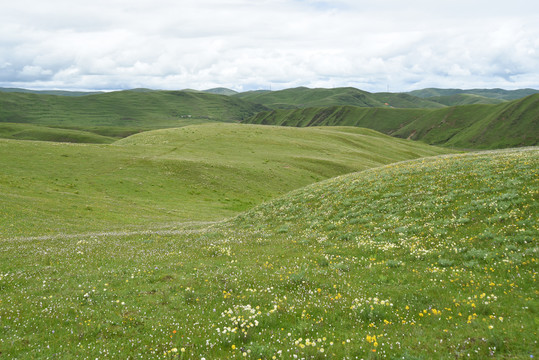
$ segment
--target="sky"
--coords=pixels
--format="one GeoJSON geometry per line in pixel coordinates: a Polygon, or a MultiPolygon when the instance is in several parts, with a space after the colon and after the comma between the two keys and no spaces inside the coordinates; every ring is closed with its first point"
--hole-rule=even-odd
{"type": "Polygon", "coordinates": [[[329,88],[350,86],[372,92],[402,92],[430,87],[471,89],[476,88],[539,88],[539,2],[528,0],[368,0],[80,0],[18,0],[0,2],[0,87],[16,87],[32,89],[95,90],[117,90],[134,88],[203,90],[222,86],[238,91],[265,89],[276,90],[300,86],[329,88]]]}

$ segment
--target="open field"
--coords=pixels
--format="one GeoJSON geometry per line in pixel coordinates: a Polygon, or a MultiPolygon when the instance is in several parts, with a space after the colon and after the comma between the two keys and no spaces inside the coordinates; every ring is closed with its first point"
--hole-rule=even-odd
{"type": "MultiPolygon", "coordinates": [[[[275,359],[398,359],[525,359],[538,355],[537,257],[539,226],[539,148],[434,157],[397,163],[313,184],[258,206],[230,220],[212,224],[187,224],[156,231],[83,235],[74,237],[20,238],[3,237],[0,249],[0,355],[4,358],[110,358],[215,359],[220,358],[275,359]]],[[[159,146],[138,150],[140,143],[153,144],[161,142],[160,131],[150,140],[141,134],[118,146],[117,156],[149,151],[144,161],[151,164],[159,146]]],[[[131,213],[121,207],[113,207],[119,214],[136,219],[151,210],[136,203],[131,213]]],[[[51,164],[56,164],[68,147],[47,144],[51,164]]],[[[139,159],[127,178],[116,167],[116,180],[128,179],[148,164],[139,159]]],[[[67,158],[88,150],[89,145],[71,145],[75,150],[67,158]]],[[[340,138],[347,132],[360,137],[353,129],[332,129],[340,138]]],[[[110,144],[91,147],[110,151],[110,144]]],[[[144,185],[135,184],[125,196],[144,185]]],[[[64,179],[57,178],[52,185],[59,186],[64,179]]],[[[151,167],[155,177],[164,176],[151,167]]],[[[232,126],[222,132],[238,130],[232,126]]],[[[43,146],[28,141],[29,146],[43,146]]]]}
{"type": "Polygon", "coordinates": [[[288,92],[253,92],[247,96],[263,96],[265,106],[241,99],[242,95],[218,87],[207,92],[136,90],[94,95],[58,96],[20,93],[0,94],[0,246],[0,358],[165,359],[528,359],[538,355],[539,293],[537,289],[539,220],[539,147],[529,147],[464,154],[448,148],[487,148],[538,145],[539,94],[499,104],[446,107],[443,103],[492,101],[490,96],[514,96],[508,93],[454,94],[426,88],[424,105],[440,109],[392,109],[386,102],[414,108],[418,98],[405,94],[378,93],[376,97],[356,89],[292,89],[288,92]],[[302,107],[310,102],[325,106],[267,112],[268,108],[302,107]],[[335,101],[349,102],[378,107],[330,106],[335,101]],[[262,125],[241,124],[249,119],[262,125]]]}
{"type": "Polygon", "coordinates": [[[188,221],[207,221],[232,216],[261,202],[305,185],[335,176],[397,161],[450,152],[414,142],[395,139],[370,130],[351,128],[317,128],[301,129],[232,124],[209,124],[148,132],[129,137],[110,145],[65,144],[45,142],[0,140],[0,195],[0,232],[2,236],[29,236],[59,233],[96,232],[132,226],[136,228],[188,221]]]}

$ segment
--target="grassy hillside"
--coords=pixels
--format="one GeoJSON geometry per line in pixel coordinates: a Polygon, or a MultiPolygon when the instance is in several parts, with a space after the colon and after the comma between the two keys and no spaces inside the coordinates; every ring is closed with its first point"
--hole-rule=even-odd
{"type": "Polygon", "coordinates": [[[345,88],[326,89],[322,88],[312,89],[304,87],[274,91],[247,92],[238,94],[234,96],[275,109],[287,109],[343,105],[363,107],[391,107],[414,108],[435,108],[444,107],[441,104],[427,100],[421,99],[407,94],[379,93],[375,94],[349,87],[345,88]]]}
{"type": "Polygon", "coordinates": [[[215,94],[230,96],[237,94],[239,93],[235,91],[227,88],[217,87],[219,88],[215,88],[204,90],[203,92],[215,94]]]}
{"type": "Polygon", "coordinates": [[[76,91],[54,90],[34,90],[19,88],[6,88],[0,87],[0,92],[7,92],[26,93],[41,94],[48,95],[71,96],[82,96],[103,93],[98,91],[76,91]]]}
{"type": "Polygon", "coordinates": [[[497,105],[474,105],[454,107],[438,110],[434,117],[425,117],[417,119],[395,132],[395,136],[408,137],[432,144],[463,148],[477,148],[481,149],[536,145],[539,144],[539,93],[517,100],[497,105]]]}
{"type": "Polygon", "coordinates": [[[87,145],[5,140],[0,141],[0,196],[0,237],[104,230],[131,226],[138,227],[158,224],[223,219],[283,193],[329,177],[393,162],[448,151],[408,141],[394,139],[370,130],[351,128],[319,128],[299,129],[227,124],[212,124],[154,131],[136,135],[110,145],[87,145]]]}
{"type": "Polygon", "coordinates": [[[455,106],[477,104],[497,104],[505,102],[504,100],[493,98],[472,94],[453,94],[455,95],[438,96],[430,97],[426,98],[426,99],[448,106],[455,106]]]}
{"type": "MultiPolygon", "coordinates": [[[[86,143],[91,143],[100,144],[111,143],[117,140],[116,138],[109,136],[104,136],[88,131],[75,130],[49,127],[29,124],[7,123],[0,123],[0,138],[10,139],[48,141],[57,142],[86,143]]],[[[109,128],[106,133],[111,133],[109,128]]]]}
{"type": "Polygon", "coordinates": [[[466,90],[460,89],[449,89],[429,88],[407,92],[411,95],[422,98],[427,98],[441,96],[450,96],[460,94],[465,94],[476,95],[494,99],[507,100],[514,100],[538,93],[539,93],[539,90],[533,89],[503,90],[505,89],[470,89],[466,90]]]}
{"type": "Polygon", "coordinates": [[[173,91],[149,91],[145,89],[134,90],[75,97],[22,93],[10,93],[0,92],[0,123],[28,123],[36,125],[95,132],[101,135],[114,137],[118,134],[131,133],[160,128],[178,127],[193,124],[218,121],[227,122],[239,121],[260,111],[266,109],[262,106],[230,97],[199,92],[173,91]]]}
{"type": "Polygon", "coordinates": [[[526,359],[537,355],[537,247],[538,243],[539,149],[495,152],[432,158],[390,165],[318,183],[262,205],[228,222],[209,226],[192,225],[159,231],[34,239],[3,239],[0,253],[2,340],[0,349],[3,358],[102,358],[221,359],[302,359],[400,359],[526,359]]]}
{"type": "Polygon", "coordinates": [[[440,109],[399,109],[377,108],[370,109],[346,106],[289,110],[277,110],[259,113],[246,121],[250,123],[292,126],[337,126],[341,125],[366,127],[392,135],[426,142],[432,144],[464,148],[475,148],[482,149],[537,145],[539,140],[539,93],[522,99],[495,105],[474,105],[451,107],[440,109]]]}

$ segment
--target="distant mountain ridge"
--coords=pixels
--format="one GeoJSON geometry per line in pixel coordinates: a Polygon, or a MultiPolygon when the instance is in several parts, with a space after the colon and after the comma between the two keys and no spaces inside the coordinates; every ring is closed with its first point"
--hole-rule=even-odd
{"type": "Polygon", "coordinates": [[[440,108],[448,106],[475,104],[496,104],[506,101],[516,100],[539,92],[539,90],[529,89],[512,90],[494,89],[474,89],[470,90],[450,89],[426,89],[409,92],[395,93],[386,92],[372,93],[351,87],[335,88],[334,89],[298,87],[294,88],[275,91],[262,90],[239,93],[232,96],[261,104],[273,109],[295,109],[313,107],[346,105],[363,107],[418,108],[440,108]]]}
{"type": "Polygon", "coordinates": [[[439,108],[444,106],[441,104],[402,93],[371,93],[351,87],[336,88],[332,89],[318,88],[314,89],[303,87],[274,91],[261,91],[240,93],[233,96],[266,106],[273,109],[283,109],[304,108],[316,106],[327,106],[346,105],[364,107],[392,107],[415,108],[439,108]]]}
{"type": "MultiPolygon", "coordinates": [[[[351,87],[331,88],[333,89],[300,87],[273,91],[269,90],[255,90],[240,92],[222,87],[218,87],[205,90],[186,89],[180,90],[187,92],[198,92],[237,97],[267,106],[274,109],[283,108],[302,108],[314,106],[324,106],[345,105],[371,107],[382,107],[386,106],[404,108],[437,108],[445,106],[450,106],[479,103],[486,104],[492,104],[519,99],[539,92],[539,90],[529,88],[513,90],[495,89],[452,89],[428,88],[406,92],[391,93],[387,92],[372,93],[351,87]]],[[[102,91],[35,90],[16,88],[6,88],[0,87],[0,92],[15,92],[65,96],[82,96],[106,93],[102,91]]],[[[163,91],[154,89],[137,88],[124,91],[142,92],[163,91]]]]}
{"type": "Polygon", "coordinates": [[[484,149],[534,145],[538,143],[539,126],[538,91],[531,89],[512,90],[492,89],[465,90],[469,93],[458,93],[459,89],[425,89],[414,94],[430,97],[424,98],[405,93],[371,93],[354,88],[314,89],[301,87],[275,91],[262,90],[238,93],[226,88],[217,88],[201,91],[188,89],[180,91],[151,90],[142,88],[104,93],[60,92],[54,90],[56,96],[39,91],[19,89],[0,89],[0,137],[18,139],[81,142],[111,142],[138,132],[161,128],[169,128],[209,122],[238,122],[275,125],[300,126],[356,126],[370,128],[393,136],[424,141],[430,144],[464,148],[484,149]],[[510,101],[502,99],[532,92],[536,94],[510,101]]]}
{"type": "Polygon", "coordinates": [[[410,95],[422,98],[429,98],[441,96],[450,96],[460,94],[465,94],[482,96],[484,97],[509,101],[521,98],[534,94],[539,93],[539,90],[529,88],[513,90],[506,90],[497,88],[495,89],[470,89],[466,90],[460,89],[451,89],[429,88],[407,92],[410,95]]]}
{"type": "MultiPolygon", "coordinates": [[[[163,128],[180,127],[194,124],[212,122],[239,122],[257,113],[269,109],[263,106],[232,97],[200,92],[176,91],[163,91],[144,89],[134,89],[132,90],[94,94],[83,96],[56,96],[38,93],[12,92],[0,92],[0,137],[19,138],[40,140],[46,133],[46,140],[57,136],[64,139],[67,135],[75,139],[83,135],[88,139],[88,134],[78,134],[74,137],[72,132],[53,135],[51,129],[81,130],[103,136],[117,138],[148,130],[163,128]],[[33,125],[25,130],[22,125],[33,125]],[[36,125],[46,128],[37,129],[36,125]],[[16,128],[9,124],[17,124],[16,128]]],[[[106,139],[100,138],[100,142],[106,139]]]]}
{"type": "Polygon", "coordinates": [[[78,91],[56,90],[34,90],[19,88],[8,88],[0,87],[0,92],[6,92],[25,93],[40,94],[47,95],[70,96],[82,96],[98,94],[103,93],[102,91],[78,91]]]}

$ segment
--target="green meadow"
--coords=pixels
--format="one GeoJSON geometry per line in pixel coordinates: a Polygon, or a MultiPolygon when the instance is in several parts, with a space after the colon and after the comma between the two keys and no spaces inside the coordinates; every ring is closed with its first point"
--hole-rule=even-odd
{"type": "MultiPolygon", "coordinates": [[[[84,234],[53,233],[48,237],[3,237],[0,255],[0,315],[2,320],[0,350],[3,358],[35,358],[288,359],[487,359],[527,359],[537,355],[537,329],[539,304],[537,300],[537,255],[539,176],[539,148],[429,157],[373,168],[316,183],[257,206],[226,221],[186,224],[165,228],[84,234]]],[[[113,210],[134,220],[148,215],[148,208],[132,205],[132,211],[117,206],[113,210]]],[[[141,146],[135,137],[124,147],[141,146]]]]}
{"type": "Polygon", "coordinates": [[[4,236],[31,236],[59,233],[79,233],[133,227],[155,226],[188,221],[210,221],[232,216],[261,202],[308,184],[339,175],[397,161],[444,153],[449,151],[409,141],[395,139],[370,130],[355,128],[314,128],[302,129],[221,123],[160,130],[141,133],[110,144],[76,144],[35,141],[0,140],[0,192],[2,199],[0,206],[0,233],[4,236]]]}
{"type": "Polygon", "coordinates": [[[135,90],[101,94],[68,94],[0,93],[0,359],[530,359],[538,355],[539,291],[537,286],[539,219],[539,149],[537,145],[539,95],[512,100],[506,98],[529,91],[478,90],[467,94],[430,88],[416,94],[367,93],[356,89],[291,89],[287,91],[238,93],[218,87],[204,92],[135,90]],[[459,101],[467,106],[445,106],[459,101]]]}

